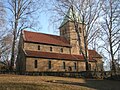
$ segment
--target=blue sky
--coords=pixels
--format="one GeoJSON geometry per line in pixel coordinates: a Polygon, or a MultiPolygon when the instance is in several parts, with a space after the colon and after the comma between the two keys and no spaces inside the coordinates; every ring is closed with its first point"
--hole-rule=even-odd
{"type": "Polygon", "coordinates": [[[49,14],[41,13],[40,18],[39,17],[41,26],[40,32],[50,34],[58,35],[60,33],[55,32],[58,31],[56,27],[56,30],[54,29],[52,21],[51,23],[50,20],[49,20],[51,16],[50,12],[49,14]]]}
{"type": "MultiPolygon", "coordinates": [[[[39,18],[41,29],[40,28],[39,32],[50,34],[59,35],[59,28],[58,30],[60,23],[59,24],[57,27],[55,27],[53,21],[52,20],[54,19],[50,20],[52,16],[56,15],[56,13],[52,11],[53,7],[52,4],[52,0],[51,2],[48,0],[44,0],[46,1],[44,6],[42,7],[43,9],[42,13],[37,13],[40,15],[39,18]],[[48,10],[49,9],[51,10],[48,10]]],[[[57,26],[58,23],[59,22],[55,23],[57,26]]]]}

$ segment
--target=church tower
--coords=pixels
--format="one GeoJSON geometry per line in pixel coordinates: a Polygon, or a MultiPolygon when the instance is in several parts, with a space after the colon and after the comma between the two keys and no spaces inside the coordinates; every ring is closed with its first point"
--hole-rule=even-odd
{"type": "Polygon", "coordinates": [[[78,27],[80,35],[81,43],[80,41],[83,52],[85,50],[84,47],[84,40],[83,35],[84,37],[83,32],[85,35],[85,24],[83,27],[82,22],[80,18],[80,17],[76,11],[71,8],[70,8],[67,13],[66,16],[65,16],[63,21],[59,28],[60,30],[60,36],[66,38],[64,39],[68,40],[69,43],[72,47],[70,52],[72,53],[70,54],[77,54],[77,55],[81,54],[79,46],[78,38],[77,34],[75,30],[74,20],[75,18],[78,24],[78,27]],[[73,16],[74,14],[74,18],[73,16]]]}

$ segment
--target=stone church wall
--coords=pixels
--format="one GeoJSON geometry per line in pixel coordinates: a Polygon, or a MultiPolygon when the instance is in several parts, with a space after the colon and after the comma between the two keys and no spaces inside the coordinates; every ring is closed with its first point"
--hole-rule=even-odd
{"type": "Polygon", "coordinates": [[[27,50],[36,51],[49,52],[57,53],[70,54],[70,48],[66,47],[58,46],[48,45],[42,44],[28,43],[25,42],[24,45],[24,49],[27,50]],[[40,50],[38,50],[38,46],[40,46],[40,50]],[[52,47],[52,51],[50,51],[50,47],[52,47]],[[63,52],[61,52],[61,47],[63,50],[63,52]]]}
{"type": "Polygon", "coordinates": [[[48,59],[38,58],[31,58],[27,57],[26,62],[26,71],[39,71],[37,72],[46,71],[64,71],[68,72],[73,71],[73,72],[79,70],[77,71],[85,71],[85,62],[78,62],[77,64],[77,61],[63,60],[48,59]],[[47,62],[51,61],[51,69],[49,69],[49,63],[47,62]],[[37,68],[35,68],[35,60],[37,60],[37,68]],[[74,63],[76,63],[77,66],[78,66],[78,70],[77,67],[76,66],[76,70],[75,67],[74,63]],[[64,70],[63,62],[65,62],[65,68],[64,70]]]}

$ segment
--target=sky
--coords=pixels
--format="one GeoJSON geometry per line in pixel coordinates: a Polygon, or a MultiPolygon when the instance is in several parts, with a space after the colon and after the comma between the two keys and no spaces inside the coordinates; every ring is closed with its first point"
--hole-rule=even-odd
{"type": "Polygon", "coordinates": [[[60,23],[59,24],[57,27],[55,27],[52,20],[50,20],[51,18],[55,13],[54,14],[52,10],[48,10],[48,9],[52,9],[53,5],[52,7],[52,2],[53,1],[49,2],[51,0],[44,0],[46,1],[44,6],[42,7],[43,9],[44,10],[40,13],[37,14],[40,15],[38,19],[39,19],[41,28],[40,28],[39,32],[44,33],[56,35],[59,35],[59,28],[58,30],[60,23]]]}
{"type": "Polygon", "coordinates": [[[59,35],[59,33],[55,31],[58,31],[57,27],[55,30],[52,23],[53,22],[49,22],[51,21],[49,20],[51,16],[50,12],[49,14],[41,13],[40,18],[39,17],[41,26],[40,32],[49,34],[58,35],[59,35]]]}

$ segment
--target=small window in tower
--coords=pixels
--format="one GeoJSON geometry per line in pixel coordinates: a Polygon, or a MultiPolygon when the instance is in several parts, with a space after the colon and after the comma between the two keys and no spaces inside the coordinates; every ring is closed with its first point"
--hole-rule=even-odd
{"type": "Polygon", "coordinates": [[[67,29],[65,28],[64,32],[65,30],[65,35],[67,33],[67,29]]]}
{"type": "Polygon", "coordinates": [[[63,52],[63,48],[62,49],[61,47],[60,52],[63,52]]]}
{"type": "Polygon", "coordinates": [[[51,69],[51,61],[48,61],[48,68],[51,69]]]}
{"type": "Polygon", "coordinates": [[[38,44],[38,50],[40,50],[40,46],[38,44]]]}
{"type": "Polygon", "coordinates": [[[66,34],[65,31],[66,30],[63,30],[63,34],[66,34]]]}
{"type": "Polygon", "coordinates": [[[63,30],[63,28],[60,32],[60,35],[64,35],[63,30]]]}
{"type": "Polygon", "coordinates": [[[66,67],[65,62],[63,62],[63,69],[67,68],[66,67]]]}
{"type": "Polygon", "coordinates": [[[38,63],[36,59],[34,62],[34,68],[37,68],[37,65],[38,63]]]}
{"type": "Polygon", "coordinates": [[[81,28],[80,26],[79,29],[80,33],[82,33],[81,28]]]}
{"type": "Polygon", "coordinates": [[[50,51],[52,51],[52,47],[50,47],[50,51]]]}

